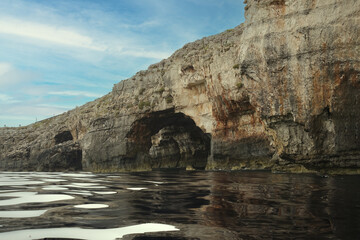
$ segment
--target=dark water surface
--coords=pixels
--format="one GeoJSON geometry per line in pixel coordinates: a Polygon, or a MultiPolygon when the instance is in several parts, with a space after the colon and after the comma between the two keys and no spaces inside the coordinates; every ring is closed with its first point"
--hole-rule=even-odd
{"type": "Polygon", "coordinates": [[[324,177],[315,175],[273,174],[266,172],[213,172],[155,171],[146,173],[106,174],[78,173],[0,173],[0,239],[22,240],[27,239],[118,239],[175,239],[179,240],[192,239],[360,239],[360,176],[336,176],[324,177]]]}

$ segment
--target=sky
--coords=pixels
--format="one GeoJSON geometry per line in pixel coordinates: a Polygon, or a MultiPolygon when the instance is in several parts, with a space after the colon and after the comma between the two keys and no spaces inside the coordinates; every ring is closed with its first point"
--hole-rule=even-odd
{"type": "Polygon", "coordinates": [[[0,126],[24,126],[49,117],[60,114],[104,95],[111,91],[113,85],[132,76],[138,71],[146,69],[150,65],[170,56],[173,52],[189,42],[233,28],[244,21],[244,5],[243,0],[102,0],[0,0],[0,126]]]}

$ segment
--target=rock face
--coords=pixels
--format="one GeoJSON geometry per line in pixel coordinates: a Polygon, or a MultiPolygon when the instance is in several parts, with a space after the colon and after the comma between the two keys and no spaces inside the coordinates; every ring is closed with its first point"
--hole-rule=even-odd
{"type": "Polygon", "coordinates": [[[0,168],[4,170],[58,170],[123,171],[148,170],[157,168],[226,169],[267,169],[291,171],[319,171],[345,173],[359,173],[360,165],[360,0],[248,0],[246,8],[246,22],[235,28],[188,44],[168,58],[115,85],[112,91],[103,97],[61,115],[21,128],[0,128],[0,168]]]}

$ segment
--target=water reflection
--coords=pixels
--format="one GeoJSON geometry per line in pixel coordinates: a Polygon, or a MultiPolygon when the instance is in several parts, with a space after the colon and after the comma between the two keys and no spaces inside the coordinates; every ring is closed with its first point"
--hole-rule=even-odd
{"type": "Polygon", "coordinates": [[[0,218],[25,218],[38,217],[45,213],[48,210],[29,210],[27,211],[0,211],[0,218]]]}
{"type": "Polygon", "coordinates": [[[72,228],[57,228],[39,229],[23,230],[10,232],[0,233],[0,239],[22,240],[27,239],[62,238],[77,239],[100,240],[98,239],[107,240],[112,240],[116,239],[121,238],[125,235],[133,234],[138,233],[143,233],[169,231],[177,231],[178,229],[173,226],[162,224],[140,224],[137,225],[126,227],[110,229],[94,229],[72,228]]]}
{"type": "Polygon", "coordinates": [[[50,186],[46,186],[41,189],[46,190],[53,191],[62,190],[68,190],[68,188],[64,187],[49,185],[50,186]]]}
{"type": "Polygon", "coordinates": [[[6,206],[22,204],[29,203],[36,203],[51,202],[56,201],[73,199],[75,197],[69,196],[71,195],[59,194],[37,194],[37,192],[13,192],[11,193],[4,193],[0,194],[0,198],[3,197],[11,197],[10,199],[2,200],[0,200],[0,206],[6,206]]]}
{"type": "Polygon", "coordinates": [[[295,238],[322,237],[332,236],[334,230],[331,223],[329,215],[325,213],[326,204],[323,200],[323,195],[316,197],[316,201],[311,201],[320,188],[326,195],[328,189],[324,188],[321,179],[286,175],[269,175],[264,178],[261,173],[254,173],[250,175],[242,176],[237,176],[237,181],[234,183],[234,175],[218,174],[214,173],[213,178],[212,191],[209,205],[203,209],[204,218],[207,225],[226,227],[231,230],[238,231],[238,238],[245,238],[249,236],[257,236],[261,228],[261,237],[266,239],[281,238],[285,233],[295,238]]]}
{"type": "Polygon", "coordinates": [[[138,187],[136,188],[127,188],[128,190],[139,191],[146,189],[148,188],[144,188],[138,187]]]}
{"type": "Polygon", "coordinates": [[[94,191],[95,194],[104,195],[110,195],[118,193],[115,191],[106,191],[100,192],[94,191]]]}
{"type": "MultiPolygon", "coordinates": [[[[359,190],[360,176],[342,176],[326,178],[314,175],[275,174],[263,172],[169,172],[156,171],[147,173],[118,174],[66,173],[0,173],[0,232],[7,232],[18,230],[16,234],[33,234],[40,231],[38,238],[50,237],[47,232],[56,232],[60,229],[68,231],[72,238],[76,238],[77,231],[84,233],[85,229],[104,230],[118,229],[131,225],[138,226],[142,223],[159,223],[177,227],[181,231],[162,233],[162,236],[175,236],[179,239],[292,239],[356,239],[360,233],[360,195],[359,190]],[[22,186],[17,182],[31,182],[22,186]],[[15,219],[15,214],[20,217],[15,219]]],[[[0,233],[0,239],[17,239],[15,238],[3,238],[0,233]]],[[[88,235],[82,235],[82,239],[87,238],[88,235]]]]}
{"type": "Polygon", "coordinates": [[[77,208],[90,209],[95,209],[106,208],[110,206],[106,204],[82,204],[80,205],[76,205],[73,207],[77,208]]]}

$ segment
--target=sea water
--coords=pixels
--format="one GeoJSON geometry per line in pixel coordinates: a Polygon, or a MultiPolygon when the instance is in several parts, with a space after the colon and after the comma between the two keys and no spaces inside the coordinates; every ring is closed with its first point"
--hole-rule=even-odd
{"type": "Polygon", "coordinates": [[[82,172],[78,173],[54,173],[20,172],[16,173],[4,172],[0,173],[0,239],[22,240],[29,239],[118,239],[124,238],[149,239],[145,236],[162,239],[319,239],[358,239],[360,235],[360,176],[324,176],[308,174],[275,174],[260,171],[226,172],[155,171],[139,173],[100,174],[82,172]]]}

